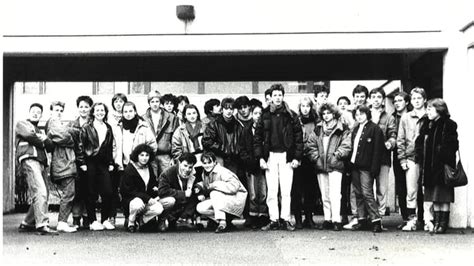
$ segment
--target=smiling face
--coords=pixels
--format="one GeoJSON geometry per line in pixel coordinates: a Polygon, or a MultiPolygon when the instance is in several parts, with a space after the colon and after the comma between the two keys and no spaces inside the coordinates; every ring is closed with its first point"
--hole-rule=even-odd
{"type": "Polygon", "coordinates": [[[342,100],[339,100],[338,104],[338,108],[342,111],[346,111],[349,104],[345,99],[340,99],[342,100]]]}
{"type": "Polygon", "coordinates": [[[53,119],[61,120],[62,118],[62,116],[64,109],[62,106],[58,105],[54,105],[52,108],[51,113],[52,120],[53,119]]]}
{"type": "Polygon", "coordinates": [[[41,119],[42,115],[42,111],[39,107],[35,106],[31,108],[30,107],[29,114],[29,120],[33,122],[37,122],[41,119]]]}
{"type": "Polygon", "coordinates": [[[421,109],[424,107],[426,101],[421,94],[414,92],[411,96],[411,103],[414,109],[420,110],[421,109]]]}
{"type": "Polygon", "coordinates": [[[202,163],[203,168],[205,172],[209,173],[212,172],[212,171],[217,164],[217,162],[211,160],[205,159],[204,159],[202,163]]]}
{"type": "Polygon", "coordinates": [[[179,171],[181,177],[187,179],[191,175],[193,171],[194,165],[190,163],[185,160],[182,160],[184,161],[178,163],[179,171]]]}
{"type": "Polygon", "coordinates": [[[365,105],[367,100],[367,97],[365,93],[361,92],[362,93],[355,93],[354,96],[354,104],[357,106],[361,105],[365,105]]]}
{"type": "Polygon", "coordinates": [[[125,103],[123,99],[119,98],[117,98],[113,103],[114,110],[116,110],[118,112],[122,112],[123,107],[124,103],[125,103]]]}
{"type": "Polygon", "coordinates": [[[191,123],[195,123],[197,121],[198,115],[197,110],[193,108],[189,108],[189,106],[186,110],[185,116],[185,120],[191,123]]]}
{"type": "Polygon", "coordinates": [[[158,112],[160,108],[160,99],[157,97],[152,98],[149,102],[149,104],[151,111],[156,112],[158,112]]]}
{"type": "Polygon", "coordinates": [[[377,109],[381,108],[383,104],[382,104],[384,99],[381,93],[373,93],[369,96],[372,98],[370,98],[372,103],[372,107],[376,109],[377,109]]]}
{"type": "Polygon", "coordinates": [[[86,119],[88,116],[90,112],[91,106],[85,101],[81,101],[78,106],[79,116],[84,119],[86,119]]]}
{"type": "Polygon", "coordinates": [[[134,107],[131,105],[127,105],[123,107],[123,118],[126,120],[132,120],[136,115],[136,113],[134,107]]]}
{"type": "Polygon", "coordinates": [[[355,118],[358,123],[361,124],[365,123],[367,120],[367,114],[364,112],[359,111],[361,110],[357,110],[355,114],[355,118]]]}
{"type": "Polygon", "coordinates": [[[325,122],[329,122],[333,120],[334,119],[334,115],[331,111],[327,110],[324,110],[322,113],[322,118],[325,122]]]}
{"type": "Polygon", "coordinates": [[[172,113],[174,109],[174,105],[173,102],[169,101],[168,101],[164,103],[163,106],[166,111],[170,113],[172,113]]]}
{"type": "Polygon", "coordinates": [[[402,96],[398,95],[394,97],[394,105],[395,109],[397,112],[401,112],[406,109],[407,105],[407,103],[402,96]]]}
{"type": "Polygon", "coordinates": [[[148,164],[150,157],[149,153],[145,152],[147,151],[143,151],[139,154],[138,155],[138,161],[137,163],[141,166],[143,167],[144,166],[148,164]]]}
{"type": "Polygon", "coordinates": [[[94,120],[101,121],[104,119],[106,114],[105,107],[103,104],[99,104],[94,107],[94,112],[93,117],[94,115],[94,120]]]}

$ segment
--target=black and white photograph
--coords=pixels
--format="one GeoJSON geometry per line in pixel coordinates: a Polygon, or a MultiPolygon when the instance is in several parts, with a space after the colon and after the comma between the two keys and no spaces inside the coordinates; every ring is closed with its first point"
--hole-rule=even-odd
{"type": "Polygon", "coordinates": [[[216,0],[114,1],[6,0],[1,3],[0,71],[3,84],[1,100],[3,195],[1,265],[151,265],[469,265],[474,258],[474,146],[471,107],[474,97],[474,4],[467,0],[439,1],[417,0],[384,1],[368,0],[220,1],[216,0]]]}

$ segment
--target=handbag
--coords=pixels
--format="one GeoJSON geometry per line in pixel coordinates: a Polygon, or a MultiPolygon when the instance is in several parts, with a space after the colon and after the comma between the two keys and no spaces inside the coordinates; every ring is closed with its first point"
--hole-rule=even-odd
{"type": "Polygon", "coordinates": [[[467,176],[464,170],[462,165],[459,150],[458,152],[459,156],[459,160],[457,164],[455,169],[452,167],[446,164],[444,166],[444,182],[447,186],[451,187],[455,187],[464,186],[468,184],[468,181],[467,176]]]}

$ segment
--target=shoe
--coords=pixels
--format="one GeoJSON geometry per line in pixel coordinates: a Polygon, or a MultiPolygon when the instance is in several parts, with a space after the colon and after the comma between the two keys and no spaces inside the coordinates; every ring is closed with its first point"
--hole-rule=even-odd
{"type": "Polygon", "coordinates": [[[218,226],[218,223],[211,219],[209,219],[207,223],[206,229],[209,230],[216,230],[218,226]]]}
{"type": "Polygon", "coordinates": [[[416,231],[424,231],[424,228],[425,224],[424,220],[420,220],[418,219],[416,223],[416,231]]]}
{"type": "Polygon", "coordinates": [[[333,225],[333,230],[336,231],[341,231],[343,227],[342,228],[342,223],[338,222],[334,222],[333,225]]]}
{"type": "Polygon", "coordinates": [[[18,228],[18,231],[21,232],[32,232],[36,231],[36,230],[35,226],[28,225],[23,223],[22,222],[18,228]]]}
{"type": "Polygon", "coordinates": [[[358,219],[357,217],[353,217],[350,222],[343,226],[343,229],[350,230],[352,230],[354,226],[358,224],[358,219]]]}
{"type": "Polygon", "coordinates": [[[346,215],[342,215],[341,224],[345,225],[349,223],[348,216],[346,215]]]}
{"type": "Polygon", "coordinates": [[[107,220],[115,227],[116,223],[116,218],[115,217],[111,217],[107,220]]]}
{"type": "Polygon", "coordinates": [[[87,216],[83,216],[82,219],[82,225],[84,229],[89,229],[90,225],[90,221],[88,217],[87,216]]]}
{"type": "Polygon", "coordinates": [[[158,224],[158,231],[161,232],[165,232],[167,228],[166,227],[166,219],[159,219],[158,224]]]}
{"type": "Polygon", "coordinates": [[[127,228],[128,228],[129,222],[129,218],[127,217],[125,217],[124,223],[124,227],[127,228]]]}
{"type": "Polygon", "coordinates": [[[435,225],[430,221],[426,222],[425,221],[424,230],[425,231],[430,233],[434,233],[435,231],[435,225]]]}
{"type": "Polygon", "coordinates": [[[278,221],[270,221],[269,223],[261,228],[262,231],[277,230],[278,230],[280,226],[278,221]]]}
{"type": "Polygon", "coordinates": [[[397,226],[397,230],[402,230],[402,229],[407,223],[408,222],[404,220],[401,224],[397,226]]]}
{"type": "Polygon", "coordinates": [[[231,221],[227,221],[226,224],[226,230],[229,231],[233,231],[237,229],[237,228],[231,221]]]}
{"type": "Polygon", "coordinates": [[[450,212],[447,212],[441,211],[439,215],[439,226],[435,232],[437,234],[445,234],[447,230],[449,223],[449,218],[450,212]]]}
{"type": "Polygon", "coordinates": [[[304,228],[313,229],[316,227],[316,224],[314,223],[312,215],[308,215],[303,222],[303,224],[302,224],[304,228]]]}
{"type": "Polygon", "coordinates": [[[402,229],[402,231],[416,231],[417,227],[417,222],[416,218],[411,218],[413,219],[410,219],[402,229]]]}
{"type": "Polygon", "coordinates": [[[322,225],[317,228],[320,230],[329,230],[334,228],[332,227],[334,227],[332,222],[330,221],[326,221],[326,220],[321,224],[322,225]]]}
{"type": "Polygon", "coordinates": [[[52,229],[47,226],[43,226],[41,227],[36,229],[37,233],[40,235],[58,235],[59,233],[55,230],[52,229]]]}
{"type": "Polygon", "coordinates": [[[133,233],[137,232],[137,225],[134,224],[129,226],[128,225],[127,230],[128,232],[133,233]]]}
{"type": "Polygon", "coordinates": [[[110,221],[110,219],[106,220],[102,223],[105,229],[108,230],[114,230],[115,228],[115,227],[110,221]]]}
{"type": "Polygon", "coordinates": [[[80,223],[81,217],[73,217],[73,226],[77,229],[80,227],[80,223]]]}
{"type": "Polygon", "coordinates": [[[268,224],[270,221],[268,216],[259,216],[258,219],[257,224],[258,228],[260,228],[268,224]]]}
{"type": "Polygon", "coordinates": [[[290,221],[284,221],[282,225],[282,229],[288,231],[295,231],[295,226],[293,224],[292,225],[290,221]]]}
{"type": "Polygon", "coordinates": [[[358,219],[358,223],[353,226],[352,226],[351,230],[356,231],[369,230],[371,229],[366,219],[358,219]]]}
{"type": "Polygon", "coordinates": [[[243,226],[247,228],[252,228],[252,227],[255,222],[254,223],[255,217],[250,216],[246,218],[244,223],[243,226]]]}
{"type": "Polygon", "coordinates": [[[383,231],[382,228],[381,220],[377,220],[379,221],[372,222],[372,232],[377,233],[379,233],[383,231]]]}
{"type": "Polygon", "coordinates": [[[59,221],[56,230],[59,232],[70,233],[77,232],[77,229],[74,227],[69,226],[66,222],[59,221]]]}
{"type": "Polygon", "coordinates": [[[219,222],[219,224],[215,231],[215,233],[222,233],[227,232],[227,223],[225,222],[221,222],[223,221],[219,222]]]}
{"type": "Polygon", "coordinates": [[[438,230],[440,223],[440,218],[441,212],[439,211],[434,211],[434,217],[433,232],[436,232],[438,230]]]}
{"type": "Polygon", "coordinates": [[[295,228],[298,229],[303,229],[303,225],[302,220],[301,212],[299,212],[293,216],[295,216],[295,228]]]}
{"type": "Polygon", "coordinates": [[[105,229],[105,228],[103,224],[98,222],[99,221],[94,221],[91,225],[90,223],[89,229],[92,231],[101,231],[105,229]]]}

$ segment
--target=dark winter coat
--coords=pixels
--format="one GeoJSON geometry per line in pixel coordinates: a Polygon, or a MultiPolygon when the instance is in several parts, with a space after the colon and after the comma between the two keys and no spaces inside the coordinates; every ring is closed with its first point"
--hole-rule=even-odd
{"type": "Polygon", "coordinates": [[[183,183],[183,189],[180,185],[178,179],[179,178],[178,173],[178,165],[175,165],[168,168],[163,172],[160,175],[158,179],[158,195],[162,198],[167,197],[171,197],[175,198],[177,204],[183,204],[187,202],[185,194],[186,187],[193,187],[198,182],[202,181],[201,177],[195,177],[193,176],[188,179],[186,184],[183,183]]]}
{"type": "MultiPolygon", "coordinates": [[[[368,171],[374,177],[378,175],[380,171],[382,154],[385,148],[384,143],[384,138],[383,133],[379,126],[372,122],[373,121],[368,121],[364,126],[360,139],[358,143],[357,152],[354,165],[357,169],[368,171]]],[[[352,147],[355,143],[355,138],[359,129],[360,125],[358,123],[352,132],[351,139],[352,147]]],[[[352,156],[352,154],[355,150],[354,146],[349,156],[349,160],[352,156]]]]}
{"type": "Polygon", "coordinates": [[[259,173],[262,171],[260,167],[259,161],[255,158],[254,151],[254,134],[253,123],[245,127],[241,138],[239,143],[240,157],[246,170],[250,173],[255,174],[259,173]]]}
{"type": "Polygon", "coordinates": [[[107,130],[105,139],[100,147],[99,142],[98,134],[96,130],[93,125],[92,120],[88,123],[84,124],[82,130],[80,138],[82,145],[82,149],[80,154],[78,154],[77,160],[80,165],[86,165],[86,158],[95,157],[101,160],[101,162],[106,163],[109,165],[114,165],[113,152],[113,135],[111,126],[107,123],[105,123],[107,130]]]}
{"type": "Polygon", "coordinates": [[[455,168],[456,160],[456,153],[459,145],[458,141],[457,126],[456,122],[448,118],[440,118],[435,121],[430,121],[426,116],[421,119],[420,133],[416,140],[415,145],[416,154],[415,161],[420,164],[423,183],[425,186],[432,187],[436,185],[444,185],[444,165],[447,164],[455,168]]]}
{"type": "Polygon", "coordinates": [[[232,117],[229,123],[225,121],[222,115],[219,115],[213,120],[205,127],[204,134],[202,140],[202,145],[205,150],[214,152],[216,156],[224,158],[231,157],[238,158],[239,154],[239,141],[243,133],[244,129],[244,125],[238,120],[232,117]]]}
{"type": "Polygon", "coordinates": [[[126,211],[125,213],[128,213],[129,207],[130,202],[135,198],[139,198],[146,204],[150,199],[158,196],[158,184],[152,167],[150,166],[148,167],[150,175],[149,181],[147,187],[143,180],[133,164],[134,163],[130,163],[125,169],[122,176],[122,180],[120,186],[120,192],[122,196],[122,202],[123,206],[126,211]]]}
{"type": "Polygon", "coordinates": [[[391,150],[393,150],[396,146],[397,134],[398,128],[396,124],[395,117],[389,114],[385,111],[383,111],[380,116],[380,118],[378,124],[377,124],[380,128],[381,129],[384,136],[384,142],[388,142],[387,141],[391,144],[391,147],[388,151],[385,146],[384,148],[381,161],[382,165],[386,165],[391,166],[391,150]]]}
{"type": "MultiPolygon", "coordinates": [[[[300,160],[302,159],[304,146],[303,141],[303,134],[301,124],[296,113],[290,109],[286,103],[283,103],[285,109],[282,115],[283,123],[284,127],[280,129],[283,135],[283,144],[286,151],[287,161],[288,163],[295,159],[300,160]]],[[[263,110],[261,118],[257,124],[254,137],[254,147],[255,157],[258,161],[261,157],[267,162],[270,152],[271,138],[273,133],[272,130],[272,116],[277,115],[271,111],[269,106],[263,110]]]]}
{"type": "Polygon", "coordinates": [[[323,172],[325,173],[335,171],[343,173],[345,168],[344,162],[351,151],[351,138],[350,131],[347,125],[344,124],[340,121],[338,121],[336,127],[330,135],[327,153],[324,153],[323,139],[324,135],[322,122],[318,123],[313,131],[310,135],[306,147],[305,152],[310,161],[316,165],[317,172],[323,172]]]}

